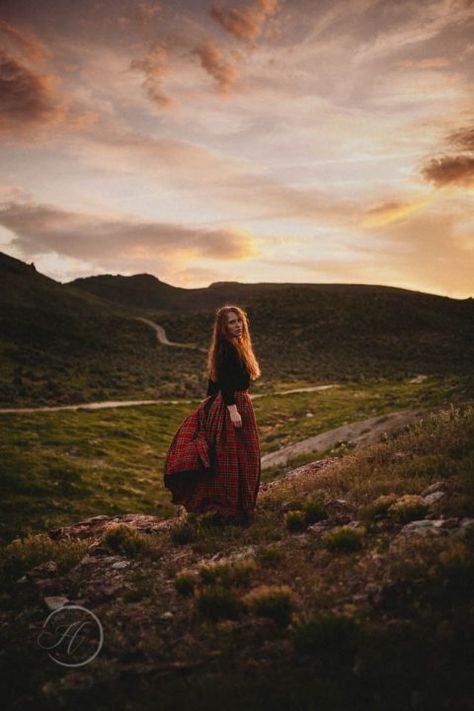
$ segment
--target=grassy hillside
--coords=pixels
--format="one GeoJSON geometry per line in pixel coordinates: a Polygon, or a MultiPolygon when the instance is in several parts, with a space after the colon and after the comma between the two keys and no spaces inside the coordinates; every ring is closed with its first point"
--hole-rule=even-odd
{"type": "Polygon", "coordinates": [[[157,534],[139,533],[130,526],[119,526],[107,533],[98,547],[90,540],[52,540],[43,534],[10,544],[1,553],[2,649],[0,670],[5,708],[98,708],[171,709],[269,711],[274,709],[396,711],[404,709],[468,711],[472,697],[474,546],[474,409],[450,407],[377,444],[320,466],[309,465],[261,491],[255,522],[247,529],[221,525],[210,516],[193,516],[157,534]],[[35,642],[48,612],[44,597],[57,595],[85,606],[101,619],[105,643],[98,657],[80,669],[66,669],[52,662],[35,642]]]}
{"type": "Polygon", "coordinates": [[[93,277],[63,285],[36,272],[32,267],[0,253],[0,405],[64,404],[94,400],[181,397],[204,397],[207,383],[205,350],[208,346],[215,307],[230,302],[240,303],[249,313],[255,350],[261,364],[262,376],[253,386],[254,392],[267,391],[282,382],[304,386],[332,380],[365,382],[370,379],[402,378],[419,373],[438,375],[470,373],[474,359],[474,300],[458,300],[395,288],[379,286],[322,284],[260,284],[216,283],[205,289],[178,289],[161,282],[150,275],[93,277]],[[154,319],[166,328],[169,340],[196,344],[197,348],[172,348],[158,344],[152,328],[134,318],[139,315],[154,319]]]}
{"type": "Polygon", "coordinates": [[[196,395],[202,391],[204,379],[202,374],[200,386],[196,386],[203,363],[202,353],[187,349],[166,349],[157,345],[155,333],[145,324],[130,318],[132,312],[88,293],[68,288],[38,273],[31,267],[0,253],[0,406],[79,402],[120,397],[125,399],[165,397],[185,395],[190,384],[196,395]],[[184,373],[177,383],[176,372],[184,373]]]}
{"type": "MultiPolygon", "coordinates": [[[[117,515],[132,512],[168,516],[175,511],[168,491],[163,488],[162,476],[165,454],[178,425],[199,401],[178,404],[162,404],[92,411],[88,410],[18,414],[0,414],[0,541],[8,542],[16,536],[40,532],[97,514],[117,515]]],[[[474,384],[453,376],[449,379],[431,378],[421,383],[389,382],[365,384],[347,383],[331,390],[285,395],[269,395],[255,399],[254,404],[263,454],[350,422],[401,410],[424,409],[474,400],[474,384]]],[[[290,468],[281,466],[263,472],[262,481],[274,479],[290,468]]],[[[334,451],[320,453],[340,456],[349,449],[337,446],[334,451]]],[[[315,459],[316,453],[297,458],[293,464],[315,459]]]]}

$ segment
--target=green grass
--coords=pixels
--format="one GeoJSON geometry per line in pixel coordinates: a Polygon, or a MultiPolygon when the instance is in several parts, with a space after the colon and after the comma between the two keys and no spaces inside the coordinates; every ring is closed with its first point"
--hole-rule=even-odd
{"type": "Polygon", "coordinates": [[[159,562],[144,557],[134,569],[119,574],[128,576],[124,600],[95,598],[103,583],[102,576],[95,577],[98,566],[81,566],[74,576],[57,578],[57,592],[72,598],[76,589],[104,621],[107,642],[97,662],[66,686],[63,675],[29,652],[33,623],[40,624],[45,612],[35,587],[4,582],[30,565],[52,559],[68,561],[67,569],[74,556],[34,538],[10,549],[6,571],[0,557],[0,599],[10,622],[6,627],[2,672],[8,679],[17,705],[44,687],[56,707],[77,708],[86,703],[108,709],[126,703],[170,710],[177,707],[219,709],[225,703],[228,709],[319,708],[347,711],[356,708],[396,711],[402,708],[462,708],[472,679],[472,587],[474,580],[474,534],[470,528],[457,530],[448,536],[397,536],[402,525],[387,510],[391,499],[420,494],[432,482],[443,478],[447,496],[431,506],[434,515],[471,517],[474,505],[474,407],[450,407],[375,445],[356,451],[315,474],[308,472],[261,495],[256,520],[250,528],[201,526],[197,519],[188,524],[199,534],[177,549],[171,530],[159,534],[162,556],[159,562]],[[366,510],[391,520],[397,529],[377,529],[378,519],[368,519],[363,548],[353,547],[349,555],[325,548],[324,539],[308,530],[298,537],[286,530],[281,501],[301,503],[322,499],[326,504],[336,497],[347,501],[357,520],[366,510]],[[244,549],[244,576],[233,574],[231,555],[244,549]],[[220,553],[217,564],[203,558],[206,545],[220,553]],[[26,653],[29,671],[27,678],[19,661],[26,653]],[[201,577],[202,566],[209,566],[201,577]]]}
{"type": "MultiPolygon", "coordinates": [[[[200,401],[190,403],[162,404],[91,411],[86,410],[21,414],[0,414],[0,540],[9,541],[15,536],[47,530],[98,514],[114,515],[133,512],[169,516],[175,512],[168,491],[163,488],[162,473],[166,451],[180,422],[200,401]]],[[[278,396],[267,395],[254,401],[263,454],[281,446],[321,432],[344,423],[392,411],[455,401],[470,391],[469,379],[453,378],[432,378],[420,384],[404,382],[367,382],[362,390],[359,383],[347,383],[331,390],[278,396]],[[314,411],[314,418],[305,418],[308,410],[314,411]]],[[[315,459],[316,454],[309,454],[287,465],[263,472],[262,482],[280,476],[290,468],[315,459]]],[[[410,475],[415,476],[422,459],[411,464],[410,475]]],[[[426,466],[436,467],[432,454],[428,452],[426,466]]]]}

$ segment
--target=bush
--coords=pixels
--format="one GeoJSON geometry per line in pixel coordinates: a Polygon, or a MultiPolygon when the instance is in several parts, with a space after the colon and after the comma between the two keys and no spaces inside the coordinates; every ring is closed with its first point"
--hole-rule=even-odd
{"type": "Polygon", "coordinates": [[[195,582],[195,578],[192,574],[186,573],[182,573],[176,577],[174,582],[176,591],[183,596],[192,594],[194,592],[195,582]]]}
{"type": "Polygon", "coordinates": [[[106,533],[103,539],[103,543],[112,550],[120,554],[133,558],[143,555],[153,556],[156,554],[160,555],[161,553],[158,547],[152,542],[148,536],[139,532],[125,524],[117,524],[109,529],[106,533]]]}
{"type": "Polygon", "coordinates": [[[216,584],[205,588],[196,595],[196,606],[200,613],[211,620],[215,620],[223,618],[237,619],[244,609],[244,605],[235,593],[225,588],[221,585],[216,584]]]}
{"type": "Polygon", "coordinates": [[[22,539],[17,539],[6,545],[0,556],[0,567],[5,577],[17,579],[31,568],[41,563],[53,560],[57,563],[59,573],[65,572],[78,563],[85,554],[89,546],[89,542],[65,539],[57,541],[52,540],[47,534],[31,534],[22,539]]]}
{"type": "Polygon", "coordinates": [[[420,495],[404,495],[391,504],[388,509],[388,513],[396,518],[400,523],[406,523],[423,518],[429,510],[429,506],[420,495]]]}
{"type": "Polygon", "coordinates": [[[304,502],[303,506],[303,510],[305,521],[308,525],[315,523],[326,518],[327,518],[327,512],[323,501],[317,498],[313,498],[304,502]]]}
{"type": "Polygon", "coordinates": [[[176,545],[183,545],[191,542],[196,540],[197,536],[195,528],[188,523],[184,523],[184,524],[174,527],[171,532],[171,538],[172,542],[176,545]]]}
{"type": "Polygon", "coordinates": [[[396,502],[398,498],[396,494],[386,494],[378,497],[371,503],[366,506],[364,510],[364,514],[366,518],[370,519],[379,516],[384,516],[388,515],[388,510],[391,505],[396,502]]]}
{"type": "Polygon", "coordinates": [[[199,571],[199,575],[203,583],[208,584],[212,584],[217,583],[225,587],[229,587],[233,584],[239,584],[247,582],[251,574],[257,570],[257,566],[254,560],[248,560],[237,561],[233,563],[227,563],[223,562],[210,564],[206,564],[200,567],[199,571]]]}
{"type": "Polygon", "coordinates": [[[326,671],[336,671],[342,666],[350,664],[353,660],[358,647],[359,639],[359,624],[350,617],[333,613],[322,613],[314,616],[308,621],[298,626],[293,633],[293,644],[297,652],[317,657],[320,667],[326,671]]]}
{"type": "Polygon", "coordinates": [[[363,533],[348,526],[343,526],[338,529],[331,532],[326,535],[323,540],[325,545],[329,550],[347,552],[354,551],[362,548],[362,541],[363,533]]]}
{"type": "Polygon", "coordinates": [[[244,599],[245,604],[258,616],[269,617],[279,624],[287,626],[291,620],[292,604],[292,592],[290,587],[285,585],[275,586],[262,585],[248,593],[244,599]]]}
{"type": "Polygon", "coordinates": [[[266,547],[258,550],[255,555],[257,561],[262,565],[266,567],[273,567],[277,565],[282,561],[284,556],[282,550],[272,547],[266,547]]]}
{"type": "Polygon", "coordinates": [[[289,511],[286,513],[285,520],[287,529],[291,532],[301,532],[305,530],[307,526],[305,515],[303,511],[289,511]]]}

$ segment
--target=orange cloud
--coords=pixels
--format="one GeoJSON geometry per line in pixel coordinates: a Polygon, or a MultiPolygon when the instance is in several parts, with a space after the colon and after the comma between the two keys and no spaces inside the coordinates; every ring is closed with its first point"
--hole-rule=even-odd
{"type": "Polygon", "coordinates": [[[175,105],[176,101],[164,93],[160,86],[161,79],[169,72],[169,66],[167,65],[168,53],[167,49],[158,45],[154,45],[143,60],[135,59],[130,62],[130,69],[139,71],[143,73],[145,77],[143,84],[149,98],[153,102],[164,108],[168,108],[175,105]]]}
{"type": "Polygon", "coordinates": [[[24,58],[35,63],[42,63],[50,60],[53,56],[52,52],[38,39],[32,35],[19,31],[4,20],[0,18],[0,32],[4,37],[12,46],[12,48],[20,52],[24,58]]]}
{"type": "Polygon", "coordinates": [[[26,128],[30,128],[34,124],[45,123],[49,125],[62,123],[66,115],[66,107],[56,94],[57,78],[50,74],[37,75],[0,49],[0,134],[20,132],[26,128]]]}
{"type": "Polygon", "coordinates": [[[243,7],[233,8],[226,10],[220,7],[212,6],[210,12],[211,17],[215,20],[227,31],[239,40],[247,41],[256,39],[261,35],[265,21],[278,11],[278,0],[258,0],[254,3],[243,7]]]}
{"type": "Polygon", "coordinates": [[[11,243],[12,247],[27,255],[38,255],[55,253],[72,258],[95,261],[102,266],[123,262],[123,268],[127,271],[138,262],[146,263],[147,259],[171,259],[175,261],[201,257],[219,260],[244,260],[260,255],[254,245],[254,239],[251,234],[234,228],[204,229],[185,227],[174,224],[139,220],[120,215],[116,216],[92,214],[64,210],[51,205],[43,205],[28,199],[18,201],[5,194],[5,200],[0,205],[0,224],[12,232],[15,236],[11,243]]]}
{"type": "Polygon", "coordinates": [[[360,227],[377,227],[394,222],[403,218],[415,211],[426,206],[431,203],[431,199],[416,202],[388,201],[370,208],[366,210],[364,218],[360,222],[360,227]]]}
{"type": "Polygon", "coordinates": [[[218,82],[218,88],[221,93],[227,93],[235,82],[237,75],[234,65],[224,59],[220,49],[214,44],[209,42],[193,50],[191,54],[197,54],[200,58],[202,67],[218,82]]]}

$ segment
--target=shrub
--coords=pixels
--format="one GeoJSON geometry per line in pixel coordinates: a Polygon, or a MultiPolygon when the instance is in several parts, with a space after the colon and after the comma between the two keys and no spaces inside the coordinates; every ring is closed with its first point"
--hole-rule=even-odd
{"type": "Polygon", "coordinates": [[[262,585],[256,588],[246,595],[244,599],[245,604],[257,615],[270,618],[282,625],[288,625],[291,619],[292,605],[292,592],[290,587],[285,585],[275,586],[262,585]]]}
{"type": "Polygon", "coordinates": [[[363,533],[348,526],[342,526],[336,530],[332,531],[325,536],[323,540],[325,545],[329,550],[347,552],[353,551],[362,548],[362,541],[363,533]]]}
{"type": "Polygon", "coordinates": [[[313,498],[304,502],[303,506],[303,510],[305,521],[308,525],[315,523],[323,519],[327,518],[327,514],[326,509],[324,503],[321,499],[317,498],[313,498]]]}
{"type": "Polygon", "coordinates": [[[255,555],[257,561],[262,565],[266,567],[273,567],[279,564],[282,560],[284,556],[282,550],[272,547],[266,547],[258,550],[255,555]]]}
{"type": "Polygon", "coordinates": [[[217,584],[206,587],[196,595],[196,606],[200,613],[211,620],[215,620],[223,618],[235,619],[239,617],[244,608],[242,602],[234,592],[223,587],[222,585],[217,584]]]}
{"type": "Polygon", "coordinates": [[[344,665],[350,664],[353,660],[358,647],[359,639],[359,624],[352,618],[334,613],[322,613],[313,616],[310,620],[298,626],[293,633],[293,644],[297,652],[318,657],[319,665],[326,671],[336,670],[344,665]]]}
{"type": "Polygon", "coordinates": [[[291,532],[301,532],[305,530],[307,526],[305,515],[303,511],[288,511],[285,516],[285,520],[287,529],[291,532]]]}
{"type": "Polygon", "coordinates": [[[404,495],[391,504],[388,509],[389,514],[394,516],[399,521],[402,523],[407,523],[424,517],[429,510],[429,506],[420,495],[404,495]]]}
{"type": "Polygon", "coordinates": [[[160,553],[159,549],[153,543],[148,536],[139,532],[125,524],[119,524],[110,528],[106,533],[103,539],[103,543],[112,550],[120,554],[133,558],[142,555],[148,555],[152,556],[160,553]]]}
{"type": "Polygon", "coordinates": [[[396,494],[386,494],[378,497],[371,503],[366,506],[364,510],[364,514],[368,519],[378,516],[383,516],[388,515],[388,510],[391,505],[396,502],[398,498],[396,494]]]}
{"type": "Polygon", "coordinates": [[[183,596],[192,594],[194,592],[195,582],[195,578],[192,574],[188,573],[182,573],[176,577],[174,582],[176,591],[183,596]]]}
{"type": "Polygon", "coordinates": [[[247,582],[251,574],[257,570],[257,566],[254,560],[247,560],[237,561],[233,563],[225,563],[223,562],[203,565],[199,570],[199,575],[203,583],[208,584],[212,584],[217,583],[227,588],[233,584],[237,585],[247,582]]]}
{"type": "Polygon", "coordinates": [[[57,563],[60,574],[65,572],[75,565],[85,554],[89,546],[89,542],[65,539],[57,541],[52,540],[47,534],[31,534],[21,539],[16,539],[5,546],[1,553],[0,560],[0,567],[6,577],[18,579],[17,578],[33,567],[49,560],[53,560],[57,563]]]}
{"type": "Polygon", "coordinates": [[[177,526],[172,529],[171,534],[171,538],[172,542],[176,545],[183,545],[189,543],[197,539],[196,531],[194,527],[187,523],[183,523],[182,525],[177,526]]]}

